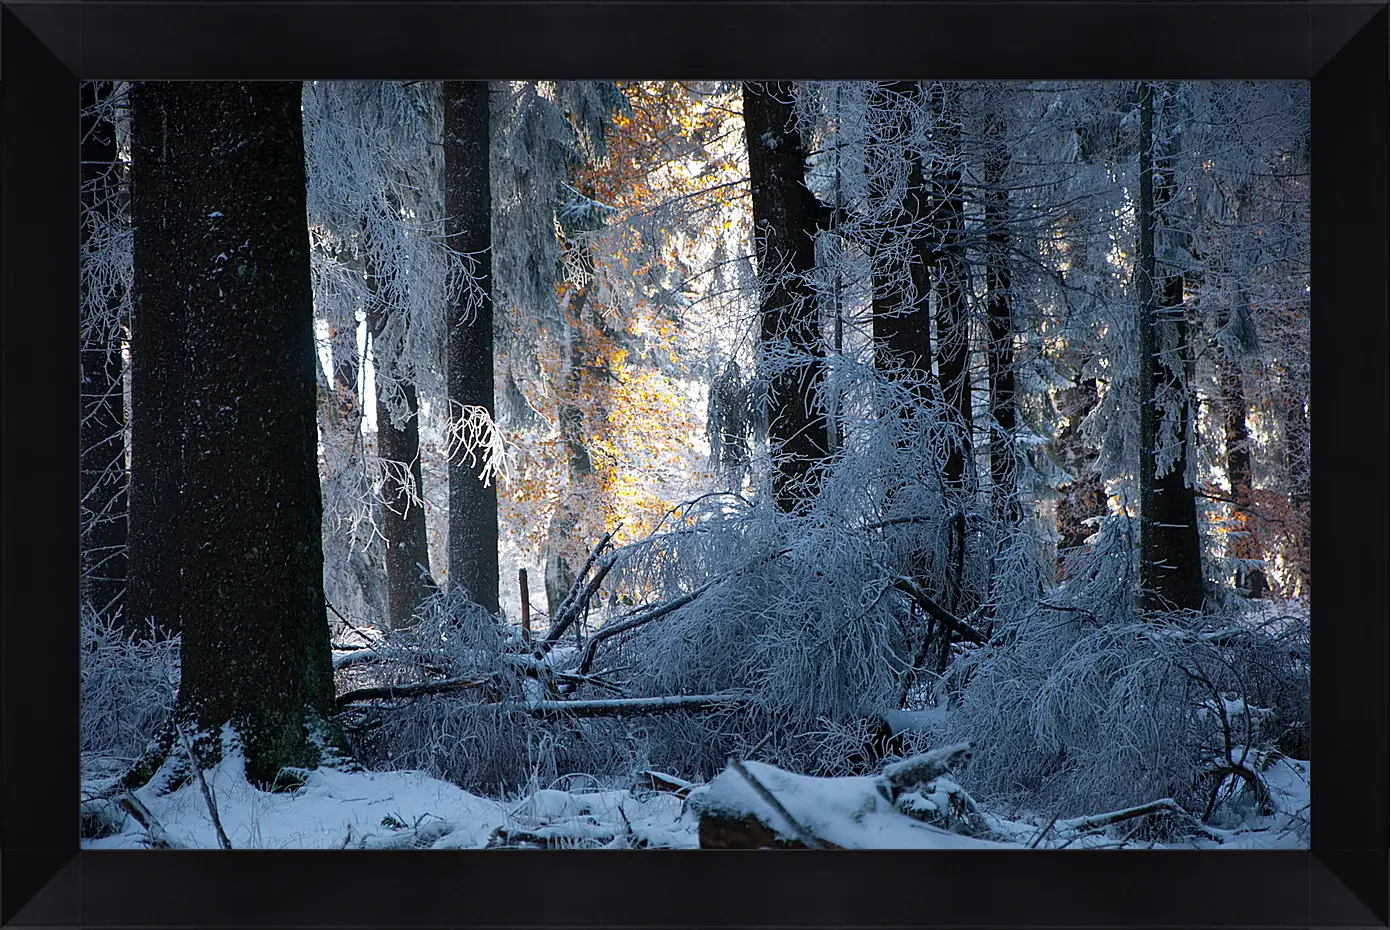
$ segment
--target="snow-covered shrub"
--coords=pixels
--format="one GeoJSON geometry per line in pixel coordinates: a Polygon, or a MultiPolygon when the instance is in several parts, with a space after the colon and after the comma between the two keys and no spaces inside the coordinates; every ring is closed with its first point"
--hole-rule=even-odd
{"type": "Polygon", "coordinates": [[[701,592],[681,609],[604,644],[598,665],[631,669],[631,693],[643,695],[737,693],[743,701],[736,711],[666,718],[649,726],[647,751],[654,765],[693,777],[713,775],[728,755],[762,742],[760,757],[784,768],[815,774],[843,774],[869,742],[881,713],[898,709],[907,673],[925,633],[921,618],[911,621],[906,600],[894,583],[904,577],[916,579],[934,596],[948,597],[958,588],[962,607],[995,597],[999,617],[1013,616],[1020,595],[1036,596],[1041,577],[1035,546],[991,519],[975,496],[940,479],[956,435],[948,413],[915,389],[908,372],[890,380],[867,365],[842,357],[830,363],[857,392],[844,402],[894,413],[856,418],[844,433],[844,455],[826,470],[817,499],[797,514],[782,513],[765,501],[753,504],[731,495],[713,495],[681,512],[681,525],[623,551],[622,582],[661,602],[701,592]]]}
{"type": "Polygon", "coordinates": [[[728,753],[773,734],[763,755],[791,768],[819,769],[810,732],[821,729],[820,720],[843,721],[869,716],[895,692],[894,668],[904,662],[887,633],[894,626],[889,605],[875,583],[874,555],[861,540],[828,522],[820,512],[797,518],[758,507],[699,523],[699,530],[679,538],[675,563],[687,572],[692,565],[704,568],[683,584],[678,579],[663,590],[666,600],[708,584],[708,589],[686,607],[634,631],[602,654],[603,664],[632,668],[632,692],[639,695],[739,693],[745,702],[738,712],[653,722],[649,747],[653,764],[694,774],[713,774],[728,753]]]}
{"type": "Polygon", "coordinates": [[[1307,684],[1288,645],[1265,632],[1242,628],[1223,616],[1177,615],[1102,624],[1091,611],[1058,610],[1041,605],[1004,642],[966,657],[953,671],[966,682],[959,694],[960,706],[948,719],[947,738],[973,740],[978,750],[962,781],[980,798],[996,804],[1032,805],[1063,816],[1112,809],[1170,796],[1199,816],[1209,812],[1211,784],[1227,768],[1257,774],[1250,762],[1271,745],[1280,714],[1302,720],[1307,711],[1307,684]],[[1269,705],[1282,704],[1278,715],[1269,705]]]}
{"type": "Polygon", "coordinates": [[[530,653],[520,649],[513,632],[459,591],[438,594],[423,606],[419,623],[407,631],[392,632],[376,649],[382,661],[368,665],[372,678],[357,687],[410,684],[430,680],[463,681],[461,688],[412,698],[396,706],[363,708],[352,713],[353,750],[370,768],[419,770],[469,789],[499,795],[548,786],[572,771],[615,776],[629,773],[638,767],[631,743],[618,723],[601,718],[555,722],[537,718],[527,711],[528,702],[559,697],[546,671],[563,664],[573,651],[571,647],[557,648],[547,660],[526,661],[530,653]]]}
{"type": "Polygon", "coordinates": [[[137,759],[172,711],[179,683],[180,640],[176,637],[161,639],[154,628],[127,629],[116,619],[103,616],[88,605],[83,606],[80,629],[80,671],[81,689],[80,714],[82,771],[99,777],[120,774],[137,759]]]}

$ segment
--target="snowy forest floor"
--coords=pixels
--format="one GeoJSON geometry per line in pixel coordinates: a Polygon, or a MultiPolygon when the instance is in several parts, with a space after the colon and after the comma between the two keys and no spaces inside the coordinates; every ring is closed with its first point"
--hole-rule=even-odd
{"type": "MultiPolygon", "coordinates": [[[[167,747],[153,778],[129,791],[133,761],[171,718],[179,685],[179,639],[146,640],[89,616],[83,627],[82,841],[85,848],[746,848],[795,844],[847,848],[1308,848],[1310,804],[1308,743],[1297,723],[1307,719],[1307,606],[1297,602],[1242,604],[1211,615],[1101,622],[1025,617],[991,640],[953,647],[952,674],[901,691],[861,724],[806,733],[758,709],[780,697],[790,673],[810,669],[811,684],[794,678],[793,691],[815,696],[821,671],[853,657],[849,635],[809,641],[798,614],[767,622],[792,624],[794,654],[763,659],[738,676],[728,672],[748,647],[701,640],[702,623],[721,631],[751,614],[739,581],[688,607],[702,589],[640,610],[639,619],[656,617],[593,672],[584,662],[612,624],[631,637],[629,615],[601,616],[587,646],[525,638],[502,622],[490,623],[473,603],[434,598],[416,626],[394,633],[345,621],[332,637],[339,721],[349,735],[352,758],[329,752],[318,769],[291,771],[293,785],[268,792],[249,782],[237,735],[224,728],[217,764],[194,778],[188,745],[167,747]],[[723,653],[715,679],[680,670],[673,680],[636,681],[636,670],[723,653]],[[759,668],[784,673],[760,685],[759,668]]],[[[870,679],[849,677],[833,694],[859,695],[870,679]]],[[[855,723],[853,702],[837,717],[855,723]]]]}
{"type": "MultiPolygon", "coordinates": [[[[476,729],[434,731],[449,717],[412,719],[422,705],[385,701],[384,713],[407,716],[396,740],[412,752],[331,760],[314,771],[296,770],[300,783],[291,790],[265,791],[248,782],[244,759],[230,731],[224,731],[219,763],[193,779],[176,747],[147,784],[126,793],[118,785],[130,766],[129,754],[152,736],[172,709],[178,682],[177,640],[143,644],[89,622],[84,670],[84,730],[93,744],[82,752],[83,848],[686,848],[796,844],[810,834],[810,843],[843,848],[957,849],[962,848],[1308,848],[1310,824],[1310,764],[1278,750],[1255,730],[1271,713],[1227,694],[1196,709],[1195,722],[1210,726],[1222,719],[1232,768],[1213,785],[1206,814],[1200,798],[1177,802],[1135,782],[1121,794],[1097,792],[1085,769],[1056,776],[1086,789],[1060,793],[1062,810],[1039,796],[1007,800],[981,791],[980,752],[992,749],[991,728],[974,725],[970,705],[921,693],[904,709],[880,714],[900,743],[877,762],[862,760],[851,776],[813,777],[801,763],[755,761],[766,742],[722,749],[703,776],[679,768],[587,767],[579,757],[551,759],[550,774],[534,763],[495,789],[450,769],[459,754],[478,771],[508,747],[476,729]],[[961,758],[912,784],[895,782],[893,772],[956,749],[961,758]],[[1264,798],[1252,798],[1249,782],[1261,787],[1264,798]]],[[[420,669],[399,665],[398,646],[375,628],[336,631],[334,657],[340,699],[363,694],[375,705],[373,686],[416,679],[420,669]]],[[[523,714],[506,725],[544,728],[554,739],[619,740],[629,731],[616,722],[596,728],[586,719],[535,721],[523,714]]],[[[458,644],[459,655],[516,676],[512,705],[539,708],[525,687],[535,683],[507,652],[482,655],[470,641],[458,644]]],[[[1281,619],[1308,627],[1303,606],[1263,604],[1242,619],[1259,628],[1281,619]]],[[[1172,648],[1189,649],[1170,628],[1145,628],[1140,655],[1172,648]]],[[[467,715],[475,706],[452,694],[425,699],[438,713],[467,715]]],[[[429,657],[446,683],[472,670],[439,653],[429,657]]],[[[1013,749],[994,765],[1025,773],[1029,761],[1013,749]]],[[[1211,650],[1210,640],[1245,642],[1226,632],[1186,637],[1211,650]]],[[[1099,751],[1118,744],[1115,731],[1098,732],[1099,751]]],[[[557,646],[548,656],[558,663],[575,649],[557,646]]],[[[1221,750],[1208,762],[1222,776],[1221,750]]],[[[419,645],[400,654],[415,662],[419,645]]]]}
{"type": "MultiPolygon", "coordinates": [[[[372,772],[322,768],[309,773],[303,785],[293,792],[266,792],[247,783],[242,758],[233,750],[204,775],[208,791],[230,848],[312,849],[325,848],[387,849],[530,848],[699,848],[700,811],[715,806],[745,810],[770,823],[779,823],[729,768],[709,784],[694,787],[686,797],[640,787],[604,790],[588,776],[569,776],[567,790],[543,788],[512,800],[481,797],[423,773],[410,771],[372,772]]],[[[812,778],[751,761],[745,765],[812,834],[843,848],[962,849],[1006,846],[1048,848],[1308,848],[1310,763],[1281,757],[1262,774],[1278,810],[1268,817],[1252,812],[1226,829],[1207,827],[1194,837],[1164,841],[1138,838],[1137,819],[1098,829],[1083,818],[1052,820],[1041,813],[1015,812],[1010,817],[982,810],[991,840],[969,838],[924,824],[875,803],[873,779],[865,777],[812,778]]],[[[132,794],[144,809],[137,819],[109,800],[87,805],[88,812],[108,822],[115,833],[82,842],[86,849],[179,848],[217,848],[220,842],[198,780],[166,792],[160,775],[132,794]]],[[[98,795],[108,784],[96,779],[84,785],[84,795],[98,795]]]]}

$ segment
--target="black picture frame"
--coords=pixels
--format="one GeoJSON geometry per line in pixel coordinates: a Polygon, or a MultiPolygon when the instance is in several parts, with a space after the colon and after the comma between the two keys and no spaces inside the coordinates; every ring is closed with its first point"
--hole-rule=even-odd
{"type": "Polygon", "coordinates": [[[19,927],[312,926],[1033,926],[1386,927],[1388,918],[1387,509],[1388,185],[1388,16],[1386,3],[1338,2],[662,2],[401,3],[35,2],[0,3],[0,177],[3,328],[0,332],[0,544],[0,924],[19,927]],[[1315,595],[1313,715],[1314,795],[1320,802],[1309,852],[549,852],[104,852],[79,850],[77,745],[78,79],[716,77],[753,78],[1295,78],[1312,80],[1313,391],[1311,401],[1315,595]]]}

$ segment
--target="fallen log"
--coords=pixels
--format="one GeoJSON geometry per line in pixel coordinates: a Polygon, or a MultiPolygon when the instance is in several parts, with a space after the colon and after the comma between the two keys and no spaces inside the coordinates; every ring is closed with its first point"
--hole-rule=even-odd
{"type": "Polygon", "coordinates": [[[335,705],[340,710],[349,704],[368,700],[406,698],[442,693],[463,689],[484,687],[491,683],[491,678],[455,678],[437,681],[419,682],[406,684],[370,687],[352,690],[336,697],[335,705]]]}
{"type": "Polygon", "coordinates": [[[765,802],[777,812],[790,827],[802,845],[807,848],[818,849],[825,848],[825,844],[816,837],[789,812],[786,808],[761,782],[756,779],[738,759],[730,756],[729,765],[743,777],[746,781],[765,802]]]}
{"type": "MultiPolygon", "coordinates": [[[[782,838],[752,814],[740,818],[712,812],[701,814],[698,831],[700,849],[755,849],[772,848],[803,849],[810,848],[799,840],[782,838]]],[[[844,848],[820,839],[820,849],[839,849],[844,848]]]]}
{"type": "Polygon", "coordinates": [[[998,848],[984,829],[976,829],[969,822],[979,816],[963,790],[943,777],[898,796],[897,803],[888,797],[888,789],[881,777],[814,777],[789,772],[767,764],[751,761],[738,763],[755,778],[751,781],[732,764],[705,786],[690,795],[689,802],[700,816],[699,835],[702,848],[758,848],[779,847],[864,848],[931,849],[998,848]],[[775,804],[757,790],[755,782],[774,796],[775,804]],[[957,801],[962,810],[952,809],[957,801]]]}
{"type": "Polygon", "coordinates": [[[1055,828],[1060,832],[1086,833],[1099,831],[1109,826],[1143,816],[1163,813],[1177,815],[1186,819],[1193,819],[1191,814],[1183,808],[1173,798],[1162,798],[1135,807],[1094,815],[1055,821],[1055,828]]]}
{"type": "Polygon", "coordinates": [[[706,710],[742,704],[744,699],[740,695],[718,693],[706,695],[684,695],[641,698],[622,698],[574,701],[540,701],[525,703],[514,702],[494,705],[508,710],[520,712],[544,719],[562,719],[570,717],[627,716],[706,710]]]}
{"type": "Polygon", "coordinates": [[[882,779],[891,800],[901,793],[924,785],[942,776],[962,770],[969,764],[972,753],[972,745],[968,742],[943,747],[885,766],[882,771],[882,779]]]}

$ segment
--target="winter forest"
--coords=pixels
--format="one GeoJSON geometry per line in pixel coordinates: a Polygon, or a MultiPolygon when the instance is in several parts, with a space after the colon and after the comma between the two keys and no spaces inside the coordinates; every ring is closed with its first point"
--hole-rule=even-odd
{"type": "Polygon", "coordinates": [[[81,90],[82,845],[87,848],[1308,848],[1309,838],[1309,90],[1304,82],[411,81],[83,82],[81,90]]]}

